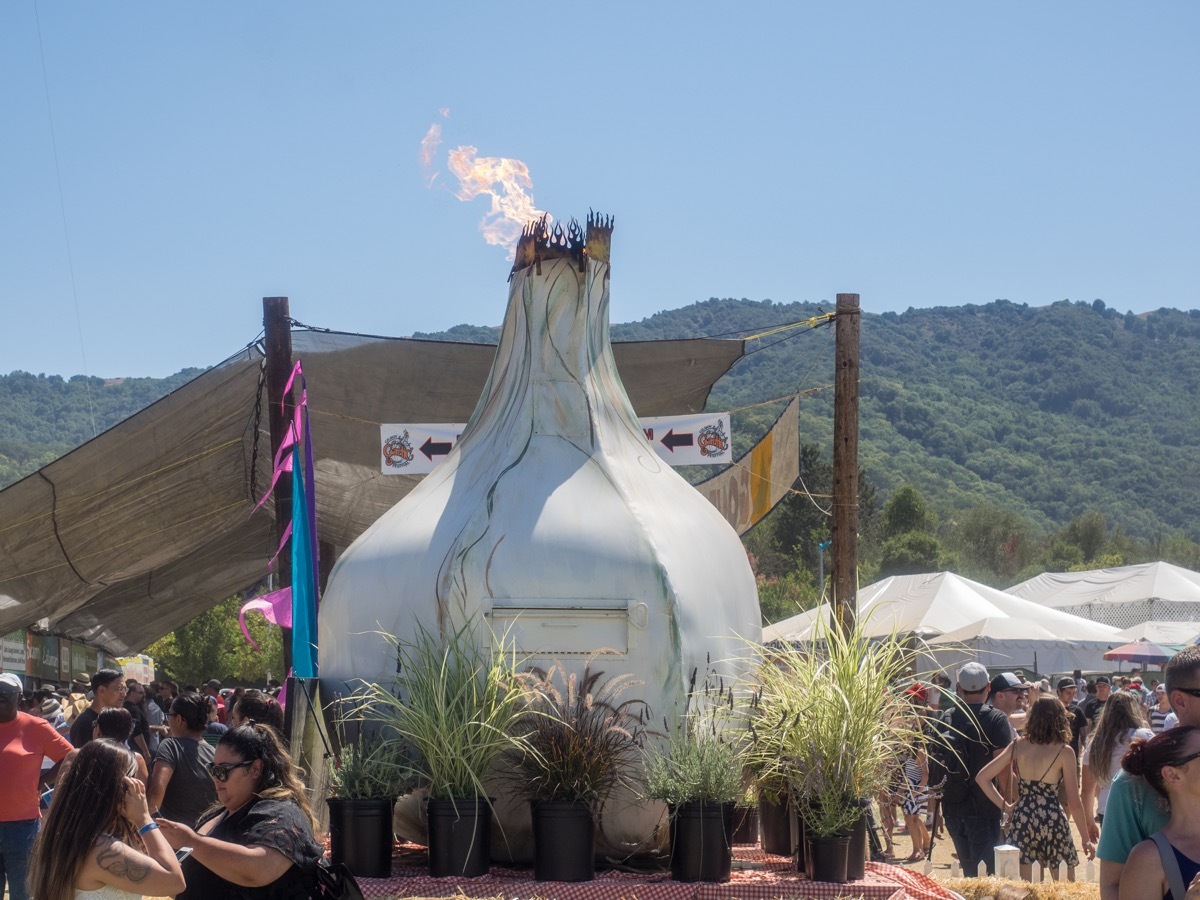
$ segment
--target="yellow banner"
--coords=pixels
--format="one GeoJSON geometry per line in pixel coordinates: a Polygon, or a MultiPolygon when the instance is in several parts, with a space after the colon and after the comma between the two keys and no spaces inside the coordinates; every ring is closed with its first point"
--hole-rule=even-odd
{"type": "Polygon", "coordinates": [[[724,472],[695,486],[718,509],[739,535],[743,534],[766,515],[786,494],[798,476],[799,439],[798,434],[798,398],[792,400],[769,431],[751,450],[724,472]]]}

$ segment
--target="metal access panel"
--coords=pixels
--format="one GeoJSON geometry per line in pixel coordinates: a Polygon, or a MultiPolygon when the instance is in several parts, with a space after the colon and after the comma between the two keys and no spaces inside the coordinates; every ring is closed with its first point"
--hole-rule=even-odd
{"type": "MultiPolygon", "coordinates": [[[[631,626],[640,613],[644,619],[646,608],[642,603],[614,599],[558,600],[540,598],[536,600],[514,599],[493,599],[486,614],[493,634],[500,637],[520,655],[543,657],[589,655],[602,648],[624,655],[629,652],[631,626]]],[[[646,627],[643,620],[638,627],[646,627]]]]}

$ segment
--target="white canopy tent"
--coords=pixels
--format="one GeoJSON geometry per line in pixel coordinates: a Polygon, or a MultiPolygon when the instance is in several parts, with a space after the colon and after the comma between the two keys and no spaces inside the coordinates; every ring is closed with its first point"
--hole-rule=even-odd
{"type": "MultiPolygon", "coordinates": [[[[858,614],[870,635],[880,637],[893,633],[914,634],[930,643],[933,664],[940,668],[951,669],[970,659],[992,668],[1025,668],[1047,674],[1112,668],[1102,660],[1105,651],[1122,643],[1115,628],[1040,605],[948,572],[890,577],[858,591],[858,614]]],[[[824,605],[818,610],[811,610],[763,629],[763,640],[811,641],[820,619],[829,622],[829,605],[824,605]]]]}
{"type": "Polygon", "coordinates": [[[1131,642],[1143,640],[1166,646],[1178,646],[1194,643],[1200,638],[1200,622],[1146,621],[1122,630],[1117,634],[1123,642],[1131,642]]]}
{"type": "Polygon", "coordinates": [[[1007,592],[1035,603],[1122,628],[1149,621],[1194,622],[1200,620],[1200,573],[1160,561],[1152,563],[1080,572],[1046,573],[1009,588],[1007,592]]]}

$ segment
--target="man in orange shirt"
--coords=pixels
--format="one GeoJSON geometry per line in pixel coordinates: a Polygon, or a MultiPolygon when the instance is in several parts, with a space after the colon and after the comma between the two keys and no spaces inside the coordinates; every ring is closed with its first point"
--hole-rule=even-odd
{"type": "Polygon", "coordinates": [[[71,744],[44,719],[17,711],[22,684],[18,675],[0,673],[0,782],[6,786],[0,792],[0,896],[7,881],[10,900],[28,900],[26,881],[28,860],[38,829],[40,817],[39,790],[43,757],[48,757],[57,764],[46,776],[53,781],[59,764],[69,755],[75,754],[71,744]]]}

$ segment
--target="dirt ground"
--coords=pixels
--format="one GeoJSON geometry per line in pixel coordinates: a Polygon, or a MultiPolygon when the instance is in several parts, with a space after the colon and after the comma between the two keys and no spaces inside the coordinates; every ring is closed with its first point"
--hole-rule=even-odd
{"type": "MultiPolygon", "coordinates": [[[[938,837],[934,839],[931,864],[926,860],[910,863],[904,861],[913,849],[912,840],[902,826],[902,822],[893,830],[892,835],[895,856],[886,860],[891,864],[904,866],[929,875],[941,883],[961,876],[962,872],[952,872],[952,866],[956,860],[953,844],[943,827],[938,837]]],[[[1083,851],[1083,842],[1072,821],[1071,828],[1081,865],[1075,871],[1075,880],[1079,882],[1090,882],[1094,883],[1098,880],[1099,868],[1098,860],[1092,864],[1090,879],[1086,856],[1083,851]]],[[[1051,879],[1048,872],[1045,880],[1051,879]]],[[[1099,896],[1097,885],[1095,896],[1099,896]]]]}

